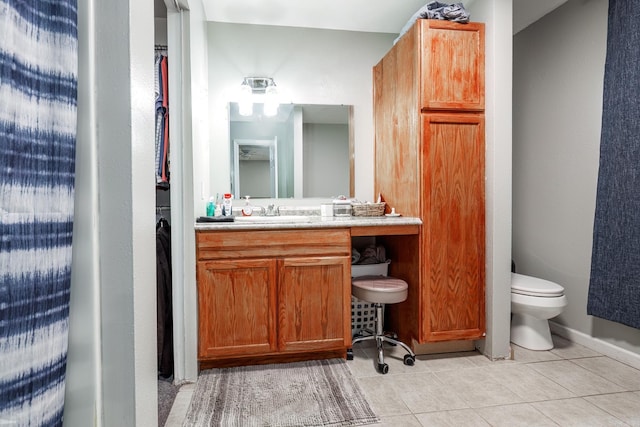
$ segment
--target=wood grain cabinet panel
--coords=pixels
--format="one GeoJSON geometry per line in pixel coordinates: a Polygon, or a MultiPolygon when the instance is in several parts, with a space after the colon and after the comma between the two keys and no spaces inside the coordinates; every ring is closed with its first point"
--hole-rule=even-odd
{"type": "Polygon", "coordinates": [[[457,24],[446,21],[430,20],[420,20],[415,30],[421,44],[420,50],[423,54],[420,62],[421,66],[421,110],[453,110],[484,111],[484,25],[475,23],[465,24],[457,24]]]}
{"type": "Polygon", "coordinates": [[[199,357],[204,358],[266,353],[276,351],[276,329],[275,320],[276,298],[276,261],[267,259],[222,261],[198,262],[198,295],[199,357]]]}
{"type": "Polygon", "coordinates": [[[296,351],[318,349],[346,348],[350,342],[351,305],[350,286],[344,286],[350,283],[350,257],[324,257],[322,258],[285,258],[279,262],[279,302],[278,306],[279,318],[279,348],[283,351],[296,351]]]}
{"type": "Polygon", "coordinates": [[[418,20],[373,69],[375,138],[375,192],[381,193],[386,203],[405,215],[420,217],[423,222],[415,265],[403,267],[408,277],[412,277],[409,294],[413,299],[388,307],[389,326],[405,340],[415,339],[419,343],[463,339],[483,338],[485,332],[484,267],[485,252],[484,75],[484,23],[461,24],[435,20],[418,20]]]}
{"type": "Polygon", "coordinates": [[[480,115],[462,114],[433,115],[423,114],[424,157],[427,161],[422,175],[423,183],[422,211],[429,220],[423,242],[424,248],[423,278],[426,285],[423,289],[426,315],[422,318],[425,341],[435,341],[482,336],[485,324],[484,299],[485,214],[484,187],[484,117],[480,115]]]}

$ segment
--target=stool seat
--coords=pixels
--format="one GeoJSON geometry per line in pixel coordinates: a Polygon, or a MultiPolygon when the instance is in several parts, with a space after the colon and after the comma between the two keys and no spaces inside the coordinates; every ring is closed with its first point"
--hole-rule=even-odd
{"type": "Polygon", "coordinates": [[[408,291],[408,285],[404,280],[388,276],[359,276],[352,278],[352,293],[356,298],[373,303],[390,304],[402,302],[407,299],[408,291]]]}

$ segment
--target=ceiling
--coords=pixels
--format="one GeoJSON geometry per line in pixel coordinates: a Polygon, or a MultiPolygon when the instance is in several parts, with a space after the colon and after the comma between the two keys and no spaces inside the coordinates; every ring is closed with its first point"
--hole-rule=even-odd
{"type": "Polygon", "coordinates": [[[393,33],[397,34],[404,25],[417,10],[428,2],[424,0],[335,0],[310,1],[293,0],[203,0],[206,17],[209,21],[236,23],[301,27],[368,32],[393,33]]]}
{"type": "MultiPolygon", "coordinates": [[[[429,2],[428,0],[326,0],[313,2],[298,0],[202,0],[207,20],[219,22],[301,27],[355,31],[390,33],[397,34],[417,10],[429,2]]],[[[567,1],[568,0],[513,0],[513,34],[517,33],[567,1]]],[[[467,0],[462,3],[469,8],[476,0],[467,0]]]]}
{"type": "MultiPolygon", "coordinates": [[[[430,1],[425,0],[326,0],[315,2],[296,0],[202,0],[207,20],[218,22],[317,28],[356,31],[391,33],[397,34],[405,24],[418,9],[430,1]]],[[[517,33],[567,1],[568,0],[513,0],[513,34],[517,33]]],[[[154,0],[155,17],[166,17],[165,0],[154,0]]],[[[467,0],[462,3],[468,7],[477,0],[467,0]]]]}

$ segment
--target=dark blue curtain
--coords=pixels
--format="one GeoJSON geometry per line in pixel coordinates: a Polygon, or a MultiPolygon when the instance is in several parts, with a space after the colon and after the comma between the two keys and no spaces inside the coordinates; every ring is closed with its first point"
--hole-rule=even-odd
{"type": "Polygon", "coordinates": [[[602,128],[590,282],[588,301],[588,314],[634,327],[640,329],[640,1],[620,0],[609,0],[607,47],[604,82],[602,128]]]}
{"type": "Polygon", "coordinates": [[[73,215],[77,98],[77,0],[0,0],[0,425],[31,426],[61,426],[64,402],[67,349],[73,215]]]}

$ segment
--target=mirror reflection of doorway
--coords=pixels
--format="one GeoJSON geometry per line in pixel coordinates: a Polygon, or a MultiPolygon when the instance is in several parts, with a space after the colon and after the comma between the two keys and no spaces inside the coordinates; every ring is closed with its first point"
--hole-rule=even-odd
{"type": "Polygon", "coordinates": [[[235,139],[233,145],[233,190],[234,198],[239,199],[247,195],[253,198],[278,198],[278,173],[277,136],[267,140],[245,139],[235,139]]]}

